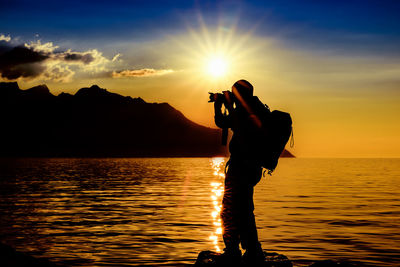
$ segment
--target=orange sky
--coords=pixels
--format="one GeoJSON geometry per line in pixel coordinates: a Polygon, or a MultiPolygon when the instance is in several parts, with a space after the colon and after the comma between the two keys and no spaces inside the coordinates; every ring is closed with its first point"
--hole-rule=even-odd
{"type": "MultiPolygon", "coordinates": [[[[52,80],[19,80],[21,88],[27,88],[40,83],[46,83],[55,95],[63,91],[74,93],[77,89],[95,84],[114,92],[135,97],[139,96],[148,102],[167,102],[182,112],[190,119],[200,124],[213,127],[213,106],[208,103],[208,92],[215,92],[229,89],[237,79],[246,79],[254,85],[256,95],[271,108],[289,112],[293,119],[295,146],[291,151],[299,157],[400,157],[400,104],[400,92],[399,88],[400,62],[373,56],[362,56],[350,53],[337,53],[322,50],[312,51],[293,48],[278,39],[263,37],[256,37],[247,32],[241,32],[233,28],[228,30],[210,29],[204,26],[198,29],[188,29],[187,33],[173,36],[168,36],[143,44],[132,44],[126,53],[146,56],[152,55],[159,67],[168,62],[161,75],[115,77],[91,75],[91,70],[82,74],[76,72],[74,78],[63,82],[56,82],[52,80]],[[206,63],[212,57],[219,57],[226,61],[227,67],[225,75],[217,78],[210,74],[206,63]]],[[[99,60],[94,67],[101,69],[104,64],[114,64],[110,57],[107,62],[99,60]]]]}

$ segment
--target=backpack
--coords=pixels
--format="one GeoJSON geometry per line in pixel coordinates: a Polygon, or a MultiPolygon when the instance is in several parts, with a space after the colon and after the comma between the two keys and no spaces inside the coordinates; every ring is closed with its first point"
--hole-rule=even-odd
{"type": "Polygon", "coordinates": [[[258,142],[258,147],[256,153],[257,157],[260,162],[262,167],[268,170],[268,173],[270,176],[275,169],[278,163],[279,158],[283,151],[291,135],[293,136],[292,127],[292,120],[290,114],[288,113],[277,110],[271,112],[267,105],[263,105],[262,104],[263,108],[259,108],[258,112],[258,117],[260,118],[262,125],[259,131],[257,142],[258,142]]]}

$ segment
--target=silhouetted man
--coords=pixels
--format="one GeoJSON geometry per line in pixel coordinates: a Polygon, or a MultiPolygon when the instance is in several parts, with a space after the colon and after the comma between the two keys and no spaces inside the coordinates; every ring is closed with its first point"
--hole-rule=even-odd
{"type": "Polygon", "coordinates": [[[223,238],[226,247],[220,257],[221,262],[227,264],[236,264],[241,262],[241,252],[239,248],[239,242],[246,251],[243,257],[244,262],[256,265],[258,263],[264,262],[264,255],[260,244],[258,238],[254,214],[253,192],[254,186],[260,181],[262,174],[262,167],[256,155],[257,141],[255,137],[261,126],[261,121],[258,119],[257,112],[265,107],[256,96],[253,96],[253,87],[247,80],[239,80],[232,87],[233,98],[231,102],[225,98],[220,98],[214,103],[215,113],[215,122],[217,126],[224,129],[231,128],[233,132],[233,135],[229,145],[230,154],[230,158],[227,164],[228,169],[225,180],[225,190],[222,205],[221,217],[223,224],[223,238]],[[229,115],[223,115],[221,111],[222,104],[228,107],[229,115]]]}

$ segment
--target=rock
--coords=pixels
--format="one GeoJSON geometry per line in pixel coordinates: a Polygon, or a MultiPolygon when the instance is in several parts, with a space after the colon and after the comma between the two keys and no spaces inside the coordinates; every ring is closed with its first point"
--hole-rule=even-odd
{"type": "MultiPolygon", "coordinates": [[[[265,259],[265,263],[261,266],[264,267],[292,267],[293,265],[291,261],[285,256],[274,252],[272,253],[264,251],[265,259]]],[[[218,253],[210,251],[204,251],[200,252],[196,261],[195,266],[224,266],[220,264],[217,264],[216,259],[220,253],[218,253]]],[[[243,266],[241,267],[249,266],[244,263],[245,262],[240,262],[237,266],[243,266]]]]}
{"type": "Polygon", "coordinates": [[[201,252],[200,252],[197,259],[195,263],[195,266],[216,266],[215,258],[221,253],[218,253],[210,251],[203,251],[201,252]]]}
{"type": "Polygon", "coordinates": [[[264,251],[265,258],[266,258],[264,267],[265,266],[272,267],[292,267],[293,265],[292,263],[285,255],[279,254],[275,252],[268,252],[264,251]]]}

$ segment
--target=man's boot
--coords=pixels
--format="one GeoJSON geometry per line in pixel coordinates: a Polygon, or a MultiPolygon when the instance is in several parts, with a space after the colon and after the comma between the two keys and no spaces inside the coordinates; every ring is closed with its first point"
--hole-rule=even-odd
{"type": "Polygon", "coordinates": [[[247,249],[243,256],[243,262],[244,262],[246,266],[264,266],[265,261],[265,257],[264,253],[260,244],[258,244],[258,245],[250,247],[247,249]]]}
{"type": "Polygon", "coordinates": [[[241,262],[241,258],[242,256],[241,252],[239,248],[231,249],[233,248],[225,248],[223,253],[219,255],[216,259],[216,262],[218,266],[239,266],[241,262]]]}

